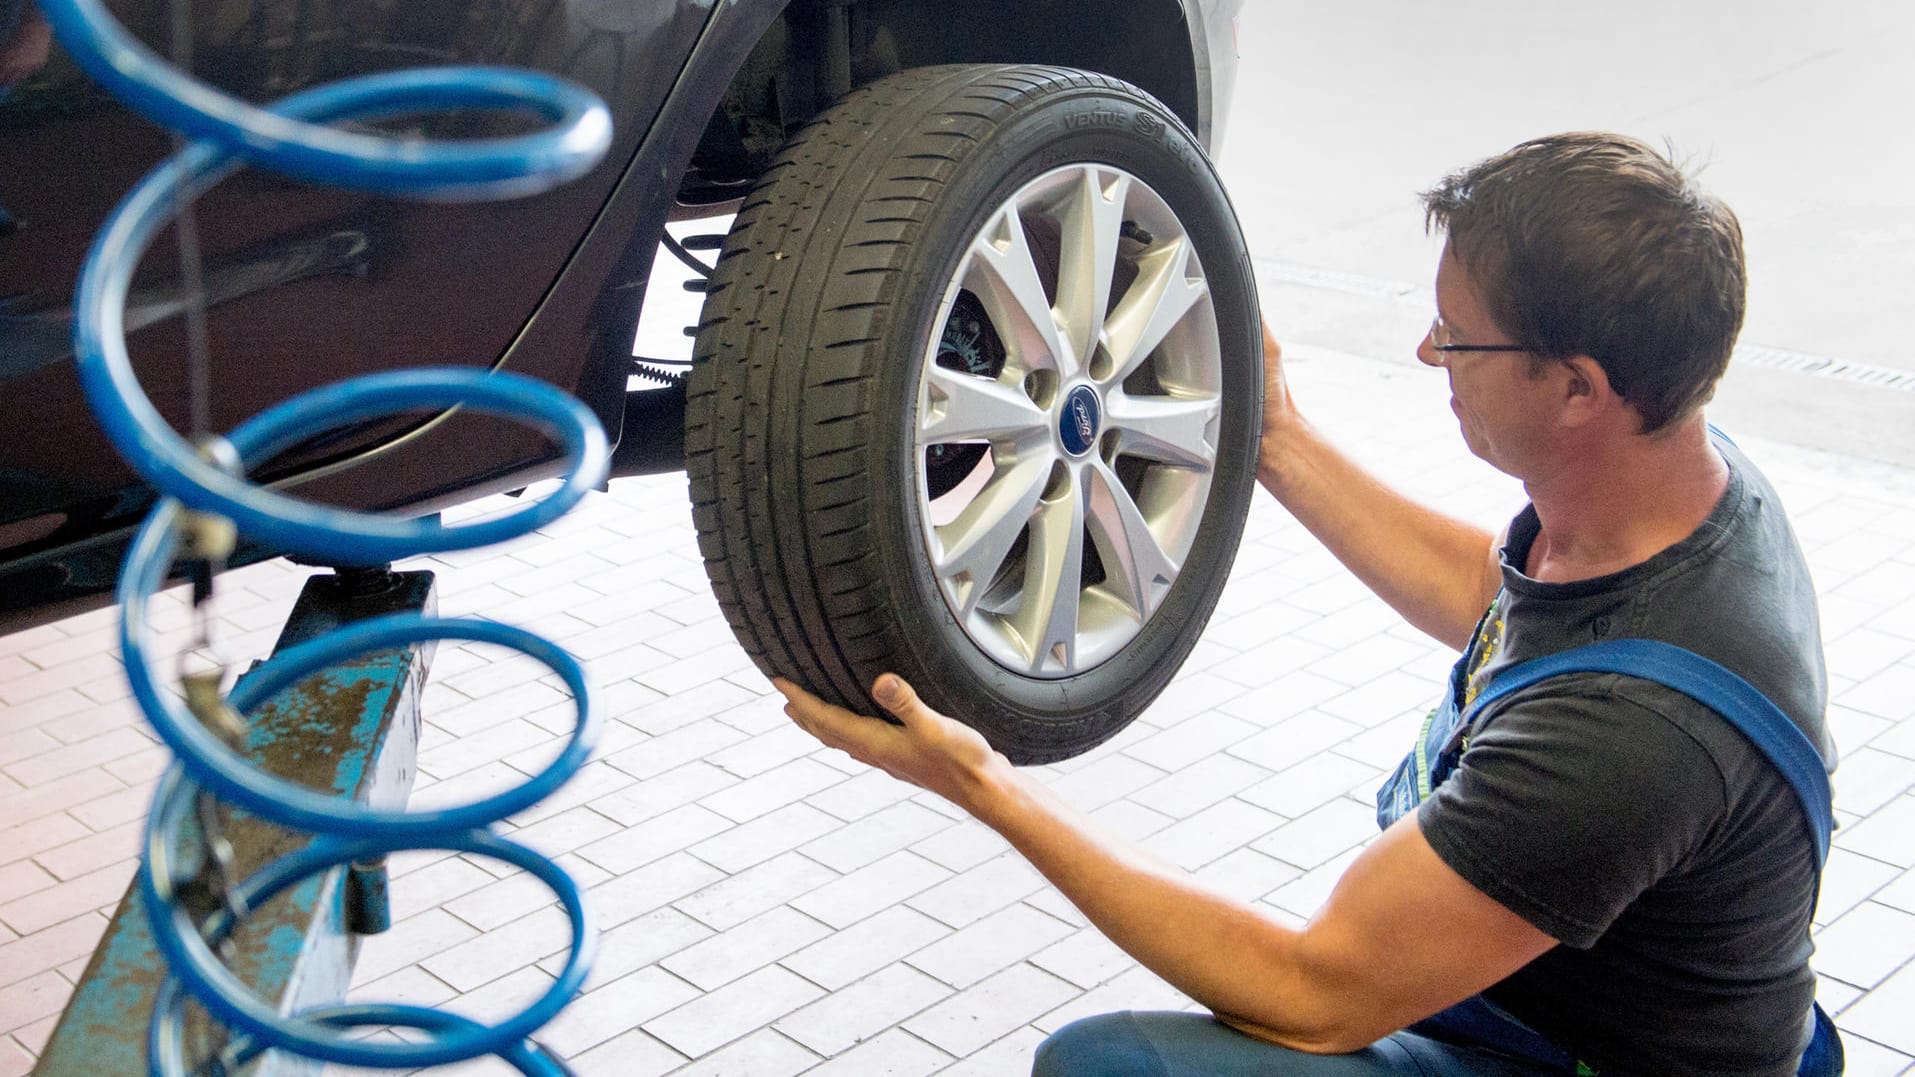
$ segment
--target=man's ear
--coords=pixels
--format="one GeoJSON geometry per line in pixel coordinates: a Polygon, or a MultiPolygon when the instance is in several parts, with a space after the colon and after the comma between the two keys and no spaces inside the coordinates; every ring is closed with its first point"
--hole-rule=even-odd
{"type": "Polygon", "coordinates": [[[1566,425],[1581,427],[1597,419],[1615,408],[1627,406],[1627,402],[1615,393],[1601,365],[1590,356],[1574,355],[1560,361],[1565,373],[1561,383],[1562,392],[1563,418],[1566,425]]]}

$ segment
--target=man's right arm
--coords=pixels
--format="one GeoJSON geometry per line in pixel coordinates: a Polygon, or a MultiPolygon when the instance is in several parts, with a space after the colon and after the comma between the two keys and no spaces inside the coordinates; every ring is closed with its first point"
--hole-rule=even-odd
{"type": "Polygon", "coordinates": [[[1463,649],[1476,622],[1501,585],[1493,534],[1419,504],[1381,483],[1320,435],[1297,411],[1283,374],[1280,348],[1266,325],[1264,331],[1266,386],[1262,441],[1258,472],[1259,482],[1350,570],[1413,625],[1446,644],[1463,649]]]}
{"type": "Polygon", "coordinates": [[[1446,864],[1424,839],[1414,816],[1401,819],[1360,854],[1307,925],[1295,930],[1259,909],[1218,892],[1108,832],[991,749],[978,732],[925,706],[901,679],[887,673],[871,689],[897,722],[883,722],[832,706],[783,679],[772,682],[787,699],[786,711],[800,727],[827,745],[948,800],[1000,834],[1114,943],[1146,967],[1241,1031],[1290,1048],[1322,1053],[1351,1052],[1501,981],[1556,945],[1556,941],[1483,893],[1446,864]]]}

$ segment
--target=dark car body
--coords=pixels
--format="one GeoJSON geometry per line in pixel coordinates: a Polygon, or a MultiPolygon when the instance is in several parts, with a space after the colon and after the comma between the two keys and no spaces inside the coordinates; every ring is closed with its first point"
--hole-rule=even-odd
{"type": "MultiPolygon", "coordinates": [[[[963,61],[1050,62],[1115,74],[1159,96],[1209,145],[1220,125],[1235,62],[1234,19],[1242,0],[205,0],[193,6],[192,72],[226,92],[260,102],[341,77],[419,65],[509,64],[560,73],[593,89],[610,105],[616,130],[611,151],[587,176],[551,192],[510,202],[435,205],[302,185],[247,169],[198,201],[210,338],[210,427],[221,430],[298,391],[355,374],[428,364],[510,368],[574,391],[621,442],[615,474],[674,468],[682,394],[628,392],[632,339],[654,254],[669,218],[712,214],[739,197],[789,133],[843,91],[903,68],[963,61]]],[[[0,0],[0,140],[0,633],[103,601],[128,534],[154,497],[107,443],[88,410],[72,364],[71,291],[93,235],[117,200],[173,148],[172,136],[129,112],[80,75],[57,46],[38,41],[33,0],[0,0]]],[[[257,475],[309,498],[352,507],[422,513],[526,484],[549,474],[551,450],[537,433],[475,414],[455,412],[322,432],[264,466],[257,475]]],[[[170,234],[146,256],[129,303],[130,351],[153,403],[181,430],[189,412],[182,275],[170,234]]],[[[446,114],[399,118],[382,126],[437,139],[493,134],[520,121],[509,117],[446,114]]],[[[167,0],[113,0],[113,13],[158,52],[169,53],[167,0]]]]}

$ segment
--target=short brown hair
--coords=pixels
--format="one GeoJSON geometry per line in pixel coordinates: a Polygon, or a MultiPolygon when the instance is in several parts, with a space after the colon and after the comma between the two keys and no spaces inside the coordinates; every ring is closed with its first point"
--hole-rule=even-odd
{"type": "Polygon", "coordinates": [[[1449,176],[1423,196],[1428,229],[1447,233],[1450,251],[1469,271],[1498,325],[1546,360],[1586,354],[1600,364],[1614,389],[1641,413],[1645,433],[1660,429],[1708,401],[1724,371],[1744,319],[1746,279],[1741,228],[1729,207],[1700,190],[1670,157],[1637,140],[1609,133],[1575,132],[1534,139],[1449,176]]]}

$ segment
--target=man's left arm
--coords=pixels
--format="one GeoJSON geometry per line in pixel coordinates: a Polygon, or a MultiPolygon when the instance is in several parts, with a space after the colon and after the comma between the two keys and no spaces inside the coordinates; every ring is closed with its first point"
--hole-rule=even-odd
{"type": "Polygon", "coordinates": [[[1290,928],[1243,903],[1229,899],[1109,833],[988,747],[976,732],[925,707],[902,680],[888,675],[874,689],[901,725],[885,724],[824,703],[785,682],[777,682],[794,720],[819,739],[893,775],[943,796],[1001,834],[1118,946],[1232,1026],[1257,1037],[1301,1050],[1328,1053],[1353,1051],[1496,983],[1554,946],[1556,941],[1473,887],[1438,858],[1410,816],[1389,829],[1351,864],[1320,911],[1300,930],[1290,928]]]}

